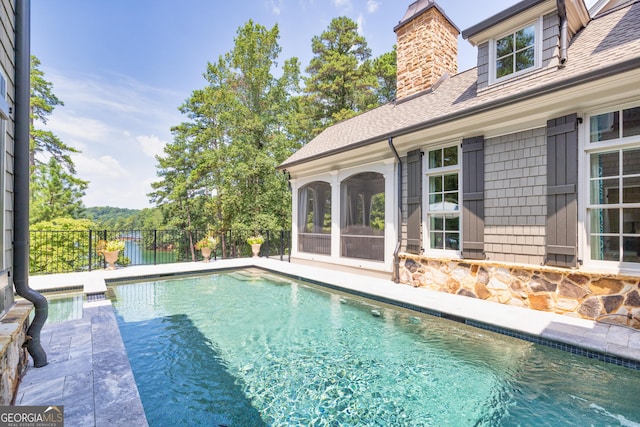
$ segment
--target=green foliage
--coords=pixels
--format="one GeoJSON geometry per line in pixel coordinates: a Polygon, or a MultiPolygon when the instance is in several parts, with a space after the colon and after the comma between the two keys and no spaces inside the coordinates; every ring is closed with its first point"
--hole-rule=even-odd
{"type": "Polygon", "coordinates": [[[34,223],[51,220],[58,217],[64,217],[77,218],[81,216],[84,208],[81,200],[89,183],[75,176],[75,167],[70,155],[79,151],[65,144],[56,136],[52,132],[34,128],[35,121],[45,126],[55,107],[64,105],[62,101],[56,97],[52,90],[52,84],[44,79],[44,73],[39,69],[40,61],[33,55],[31,61],[31,81],[30,104],[31,109],[30,134],[30,174],[31,178],[30,211],[30,223],[34,223]]]}
{"type": "Polygon", "coordinates": [[[251,21],[238,29],[233,49],[213,63],[209,63],[205,75],[207,87],[193,92],[190,98],[181,106],[181,110],[190,120],[173,128],[174,141],[165,147],[164,155],[158,157],[158,175],[162,180],[152,185],[154,192],[150,194],[151,200],[171,213],[172,222],[177,226],[188,229],[211,228],[218,230],[242,228],[254,229],[287,227],[290,216],[290,198],[286,176],[276,171],[276,166],[293,153],[298,146],[295,140],[295,130],[288,128],[298,104],[289,94],[298,90],[299,70],[297,59],[286,61],[279,79],[273,75],[281,48],[278,44],[279,32],[277,25],[269,30],[251,21]]]}
{"type": "Polygon", "coordinates": [[[62,217],[75,218],[81,217],[84,209],[82,198],[87,187],[88,183],[65,171],[55,159],[51,158],[48,163],[36,166],[35,172],[32,176],[30,199],[30,223],[34,223],[51,220],[62,217]]]}
{"type": "Polygon", "coordinates": [[[31,89],[30,94],[31,117],[30,136],[30,164],[33,170],[37,165],[43,163],[38,159],[38,155],[45,153],[54,159],[59,164],[70,174],[75,174],[75,167],[69,153],[78,153],[78,150],[65,144],[51,132],[35,128],[33,124],[37,121],[46,126],[48,118],[53,112],[56,106],[62,106],[65,104],[52,92],[53,84],[45,79],[44,74],[39,68],[41,64],[37,57],[31,55],[30,72],[31,89]]]}
{"type": "Polygon", "coordinates": [[[204,248],[208,248],[212,250],[212,251],[216,249],[218,242],[217,243],[217,238],[213,236],[206,236],[203,238],[195,244],[195,248],[199,250],[203,249],[204,248]]]}
{"type": "Polygon", "coordinates": [[[371,56],[371,52],[364,37],[358,33],[358,24],[347,16],[332,19],[326,31],[312,39],[312,49],[314,56],[306,70],[309,75],[305,80],[305,92],[308,97],[304,102],[305,112],[309,117],[314,127],[312,133],[316,134],[328,126],[336,122],[350,117],[370,107],[371,94],[377,83],[368,61],[371,56]]]}
{"type": "Polygon", "coordinates": [[[247,243],[251,245],[256,244],[260,244],[264,243],[264,239],[262,235],[258,234],[257,235],[253,235],[247,238],[247,243]]]}
{"type": "Polygon", "coordinates": [[[35,238],[30,240],[30,271],[35,272],[45,271],[50,272],[77,271],[86,266],[89,252],[94,249],[89,247],[88,232],[94,225],[89,219],[56,218],[49,221],[44,221],[32,224],[29,229],[36,231],[51,232],[39,234],[43,238],[35,238]],[[60,233],[60,231],[72,231],[76,233],[67,232],[60,233]]]}

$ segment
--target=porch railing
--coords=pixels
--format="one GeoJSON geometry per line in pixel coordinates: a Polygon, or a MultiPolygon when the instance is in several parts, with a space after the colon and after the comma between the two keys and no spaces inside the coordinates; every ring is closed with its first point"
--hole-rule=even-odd
{"type": "MultiPolygon", "coordinates": [[[[125,241],[125,249],[119,254],[117,265],[152,265],[169,263],[199,261],[203,259],[200,251],[195,249],[194,244],[207,235],[207,231],[201,230],[190,231],[184,230],[84,230],[80,231],[30,231],[30,275],[57,273],[89,271],[106,267],[103,257],[96,251],[96,244],[101,240],[121,239],[125,241]]],[[[211,259],[221,259],[245,257],[251,257],[251,247],[246,243],[247,234],[231,230],[218,234],[218,247],[211,255],[211,259]]],[[[260,256],[273,257],[290,261],[291,234],[289,230],[261,231],[265,241],[261,247],[260,256]]]]}

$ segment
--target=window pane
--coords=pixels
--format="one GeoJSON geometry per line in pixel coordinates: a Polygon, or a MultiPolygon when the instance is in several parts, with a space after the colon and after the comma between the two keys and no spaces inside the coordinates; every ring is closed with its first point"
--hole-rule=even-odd
{"type": "Polygon", "coordinates": [[[612,139],[619,138],[619,112],[613,112],[590,117],[590,141],[593,142],[603,141],[612,139]]]}
{"type": "Polygon", "coordinates": [[[429,168],[431,169],[438,168],[442,167],[442,150],[434,150],[429,152],[429,168]]]}
{"type": "Polygon", "coordinates": [[[459,250],[459,234],[457,233],[445,233],[445,248],[449,250],[459,250]]]}
{"type": "Polygon", "coordinates": [[[510,35],[496,41],[496,57],[499,58],[503,57],[507,55],[511,55],[514,51],[513,42],[513,35],[510,35]]]}
{"type": "Polygon", "coordinates": [[[445,193],[445,199],[444,208],[448,211],[455,211],[459,210],[459,203],[458,205],[459,197],[459,193],[457,192],[454,192],[450,193],[445,193]]]}
{"type": "Polygon", "coordinates": [[[458,190],[458,174],[457,173],[455,174],[444,175],[444,191],[454,191],[458,190]]]}
{"type": "Polygon", "coordinates": [[[496,79],[513,73],[513,56],[509,56],[496,61],[496,79]]]}
{"type": "Polygon", "coordinates": [[[605,180],[595,180],[591,181],[591,204],[601,205],[604,204],[615,204],[619,203],[619,187],[618,189],[619,179],[607,179],[605,180]]]}
{"type": "Polygon", "coordinates": [[[450,217],[445,219],[445,230],[448,231],[459,231],[459,217],[450,217]]]}
{"type": "Polygon", "coordinates": [[[592,209],[590,212],[590,234],[612,234],[620,232],[619,225],[619,217],[620,209],[592,209]]]}
{"type": "Polygon", "coordinates": [[[623,237],[623,262],[640,262],[640,237],[623,237]]]}
{"type": "Polygon", "coordinates": [[[530,26],[525,28],[521,30],[516,32],[516,50],[520,50],[530,46],[533,46],[535,41],[535,29],[534,24],[530,26]]]}
{"type": "Polygon", "coordinates": [[[458,149],[457,145],[452,147],[448,147],[444,149],[444,166],[454,166],[458,164],[458,149]]]}
{"type": "Polygon", "coordinates": [[[443,186],[442,180],[442,176],[431,176],[429,179],[429,189],[430,193],[442,192],[442,184],[443,186]]]}
{"type": "Polygon", "coordinates": [[[440,232],[431,232],[430,235],[430,247],[433,249],[444,249],[444,233],[440,232]]]}
{"type": "Polygon", "coordinates": [[[619,237],[615,236],[591,236],[591,258],[594,260],[615,261],[619,261],[619,237]]]}
{"type": "Polygon", "coordinates": [[[619,176],[619,152],[614,152],[594,154],[591,155],[591,177],[593,178],[602,177],[619,176]]]}
{"type": "Polygon", "coordinates": [[[640,150],[631,150],[623,151],[623,174],[625,175],[640,174],[640,150]]]}
{"type": "Polygon", "coordinates": [[[516,53],[516,66],[515,71],[520,71],[535,66],[535,51],[533,47],[524,50],[516,53]]]}
{"type": "Polygon", "coordinates": [[[632,178],[623,178],[623,203],[640,203],[640,177],[634,177],[632,178]]]}
{"type": "Polygon", "coordinates": [[[443,198],[443,194],[431,194],[429,197],[429,210],[432,211],[440,211],[444,210],[443,198]]]}
{"type": "Polygon", "coordinates": [[[623,214],[623,233],[628,234],[635,234],[640,233],[640,209],[636,208],[631,208],[629,209],[624,209],[623,214]]]}
{"type": "Polygon", "coordinates": [[[623,110],[623,137],[633,136],[636,135],[640,135],[640,107],[623,110]]]}
{"type": "Polygon", "coordinates": [[[444,218],[442,217],[431,216],[430,225],[430,230],[433,231],[440,231],[444,230],[444,218]]]}

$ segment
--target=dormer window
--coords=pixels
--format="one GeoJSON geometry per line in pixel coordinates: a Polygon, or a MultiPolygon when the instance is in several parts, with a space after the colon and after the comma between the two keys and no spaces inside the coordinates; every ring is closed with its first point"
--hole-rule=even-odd
{"type": "Polygon", "coordinates": [[[531,23],[514,31],[492,40],[491,44],[490,83],[498,82],[531,71],[540,67],[542,50],[541,33],[542,20],[541,18],[531,23]]]}

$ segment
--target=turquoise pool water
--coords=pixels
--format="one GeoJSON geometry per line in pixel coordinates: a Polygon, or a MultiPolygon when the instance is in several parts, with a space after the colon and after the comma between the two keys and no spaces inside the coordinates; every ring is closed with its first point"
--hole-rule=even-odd
{"type": "Polygon", "coordinates": [[[640,425],[640,372],[623,368],[437,318],[334,292],[309,284],[268,276],[258,279],[239,272],[216,275],[113,286],[117,318],[150,426],[204,425],[211,426],[330,426],[571,426],[640,425]]]}
{"type": "MultiPolygon", "coordinates": [[[[44,295],[48,303],[48,311],[47,324],[51,324],[63,322],[71,320],[77,320],[82,318],[83,314],[84,295],[80,293],[49,294],[45,293],[44,295]]],[[[29,318],[33,319],[35,313],[33,310],[29,318]]]]}

